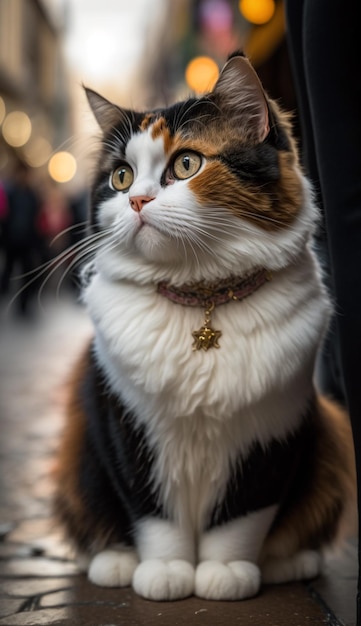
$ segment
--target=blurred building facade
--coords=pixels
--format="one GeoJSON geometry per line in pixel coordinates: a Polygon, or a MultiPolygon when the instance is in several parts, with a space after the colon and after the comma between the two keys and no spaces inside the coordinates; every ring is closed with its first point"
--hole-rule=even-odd
{"type": "Polygon", "coordinates": [[[0,172],[7,169],[15,157],[19,157],[33,167],[40,167],[46,163],[54,147],[62,142],[69,134],[70,118],[66,76],[61,47],[61,27],[50,13],[45,3],[40,0],[0,0],[0,122],[2,129],[0,136],[0,172]]]}

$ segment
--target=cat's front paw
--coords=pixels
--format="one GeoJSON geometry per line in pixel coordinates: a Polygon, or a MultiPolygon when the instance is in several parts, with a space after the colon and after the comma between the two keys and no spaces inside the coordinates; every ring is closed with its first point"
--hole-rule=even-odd
{"type": "Polygon", "coordinates": [[[259,568],[253,563],[246,561],[236,561],[225,564],[217,561],[204,561],[198,565],[196,570],[195,585],[195,594],[199,597],[211,600],[238,600],[251,597],[257,594],[260,586],[261,577],[259,568]]]}
{"type": "Polygon", "coordinates": [[[173,600],[181,599],[192,595],[194,590],[194,568],[189,562],[182,560],[172,560],[168,562],[157,559],[149,559],[139,564],[134,573],[133,580],[133,587],[136,593],[147,599],[156,601],[173,600]]]}
{"type": "Polygon", "coordinates": [[[97,554],[91,561],[88,571],[88,577],[90,581],[100,586],[109,587],[125,587],[131,585],[134,572],[138,564],[138,559],[135,551],[131,550],[127,550],[107,549],[97,554]]]}

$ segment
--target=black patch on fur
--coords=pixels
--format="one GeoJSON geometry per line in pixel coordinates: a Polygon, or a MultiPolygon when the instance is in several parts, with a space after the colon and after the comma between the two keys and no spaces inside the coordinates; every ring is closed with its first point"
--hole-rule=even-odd
{"type": "Polygon", "coordinates": [[[219,116],[219,111],[211,97],[205,96],[201,98],[190,98],[189,100],[177,103],[168,108],[161,111],[161,115],[165,120],[172,136],[178,131],[185,136],[190,131],[199,133],[212,121],[219,116]]]}
{"type": "Polygon", "coordinates": [[[153,492],[150,477],[154,457],[148,446],[142,427],[135,427],[132,417],[115,397],[108,392],[101,373],[92,356],[81,390],[81,402],[87,417],[85,439],[80,466],[80,490],[92,517],[97,519],[108,532],[113,541],[125,541],[132,545],[133,541],[132,533],[135,521],[145,516],[154,516],[163,517],[162,511],[153,492]]]}
{"type": "Polygon", "coordinates": [[[288,134],[278,122],[276,116],[268,104],[268,109],[270,130],[265,140],[264,139],[264,144],[270,144],[280,151],[286,151],[288,152],[292,151],[292,148],[288,134]]]}
{"type": "Polygon", "coordinates": [[[309,447],[314,435],[314,428],[311,418],[307,415],[298,430],[283,440],[271,440],[265,448],[258,443],[254,443],[246,459],[239,459],[233,470],[227,486],[225,497],[217,505],[212,513],[208,528],[226,523],[231,520],[276,504],[282,504],[287,495],[290,484],[298,472],[301,458],[309,447]]]}
{"type": "Polygon", "coordinates": [[[250,181],[259,184],[263,184],[278,181],[280,176],[278,157],[278,152],[274,147],[266,143],[261,143],[254,146],[248,147],[237,146],[231,147],[221,154],[220,158],[235,175],[242,181],[250,181]]]}

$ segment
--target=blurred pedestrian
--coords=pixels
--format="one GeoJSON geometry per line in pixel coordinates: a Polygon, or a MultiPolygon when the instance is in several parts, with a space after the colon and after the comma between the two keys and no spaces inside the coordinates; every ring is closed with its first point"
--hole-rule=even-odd
{"type": "Polygon", "coordinates": [[[39,242],[37,230],[37,222],[40,206],[39,199],[32,185],[32,174],[30,168],[24,163],[18,160],[11,180],[5,185],[6,195],[6,207],[2,220],[2,244],[4,256],[3,265],[0,281],[0,290],[2,294],[10,294],[10,279],[19,277],[19,281],[14,282],[15,288],[18,294],[14,300],[19,309],[20,313],[25,314],[29,313],[29,302],[34,292],[34,284],[31,280],[31,273],[37,265],[38,256],[37,255],[39,242]]]}
{"type": "MultiPolygon", "coordinates": [[[[361,357],[361,129],[360,37],[358,31],[358,4],[354,2],[345,4],[342,0],[286,0],[286,13],[287,35],[301,122],[303,150],[307,169],[313,181],[324,218],[324,232],[319,239],[319,244],[327,266],[336,307],[333,333],[328,337],[322,371],[328,375],[320,379],[325,391],[345,398],[351,419],[354,437],[359,490],[358,501],[361,512],[361,390],[360,379],[361,357]]],[[[357,626],[361,624],[360,579],[359,575],[357,606],[357,626]]],[[[361,544],[359,540],[359,564],[361,544]]]]}
{"type": "Polygon", "coordinates": [[[0,250],[2,250],[4,233],[3,232],[4,225],[8,214],[8,203],[6,191],[4,183],[0,179],[0,250]]]}
{"type": "Polygon", "coordinates": [[[42,194],[41,208],[38,220],[38,229],[45,243],[46,249],[46,255],[48,259],[52,259],[64,251],[69,242],[69,235],[67,230],[72,222],[72,217],[70,211],[69,204],[64,194],[55,182],[49,180],[42,194]]]}
{"type": "Polygon", "coordinates": [[[0,220],[2,223],[5,219],[7,215],[8,211],[8,203],[6,191],[4,183],[0,180],[0,220]]]}
{"type": "Polygon", "coordinates": [[[42,263],[49,263],[48,269],[43,278],[44,286],[53,290],[56,290],[68,263],[68,258],[65,259],[63,254],[69,246],[70,240],[69,228],[72,224],[72,216],[69,205],[69,201],[61,188],[53,180],[48,180],[43,189],[40,212],[38,218],[38,230],[42,243],[42,263]]]}

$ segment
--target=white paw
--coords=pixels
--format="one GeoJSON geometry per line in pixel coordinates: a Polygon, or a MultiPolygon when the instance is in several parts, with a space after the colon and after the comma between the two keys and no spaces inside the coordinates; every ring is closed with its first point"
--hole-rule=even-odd
{"type": "Polygon", "coordinates": [[[321,570],[322,562],[321,556],[317,551],[307,550],[297,553],[293,556],[288,558],[268,558],[262,565],[262,580],[266,583],[281,583],[306,579],[312,579],[319,575],[321,570]]]}
{"type": "Polygon", "coordinates": [[[136,593],[147,599],[157,601],[181,599],[192,595],[194,590],[194,568],[189,562],[182,560],[174,560],[167,562],[157,559],[149,559],[139,564],[135,571],[133,578],[133,587],[136,593]]]}
{"type": "Polygon", "coordinates": [[[138,559],[135,551],[131,550],[126,550],[124,547],[124,550],[111,549],[105,550],[97,554],[91,561],[88,571],[88,577],[90,581],[100,586],[109,587],[125,587],[130,585],[135,570],[138,564],[138,559]]]}
{"type": "Polygon", "coordinates": [[[260,571],[256,564],[246,561],[236,561],[225,564],[217,561],[204,561],[198,565],[196,570],[195,587],[195,594],[199,597],[211,600],[238,600],[254,596],[258,592],[260,585],[260,571]]]}

